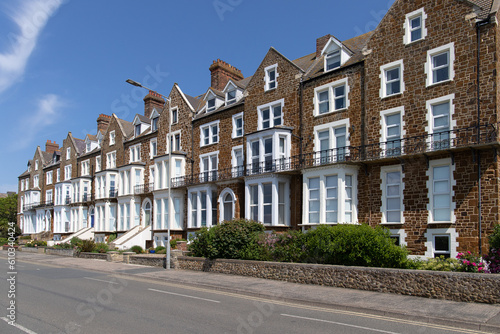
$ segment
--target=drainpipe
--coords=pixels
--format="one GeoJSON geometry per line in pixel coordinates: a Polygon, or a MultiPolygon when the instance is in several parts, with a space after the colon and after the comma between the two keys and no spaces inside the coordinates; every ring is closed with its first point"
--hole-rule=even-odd
{"type": "Polygon", "coordinates": [[[302,148],[303,142],[303,77],[300,78],[299,91],[299,123],[300,121],[299,128],[299,155],[300,159],[299,160],[301,165],[302,165],[303,155],[303,146],[302,148]]]}
{"type": "MultiPolygon", "coordinates": [[[[489,19],[488,19],[477,22],[476,25],[477,49],[477,82],[476,86],[477,92],[476,91],[477,97],[477,144],[481,143],[480,142],[480,128],[481,118],[480,95],[480,59],[481,37],[481,33],[480,28],[485,25],[489,23],[489,19]]],[[[481,188],[481,156],[479,151],[477,151],[477,165],[478,173],[477,171],[478,194],[478,225],[479,235],[478,244],[479,256],[482,257],[482,211],[481,188]]]]}

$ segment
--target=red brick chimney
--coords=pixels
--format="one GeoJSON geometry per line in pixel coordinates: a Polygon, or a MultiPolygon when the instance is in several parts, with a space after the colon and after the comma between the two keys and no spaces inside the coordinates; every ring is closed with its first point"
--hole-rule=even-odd
{"type": "Polygon", "coordinates": [[[98,131],[100,131],[105,132],[107,129],[109,125],[111,120],[111,116],[106,115],[101,113],[97,119],[97,127],[98,131]]]}
{"type": "Polygon", "coordinates": [[[47,140],[45,147],[45,152],[53,154],[54,152],[59,150],[59,146],[55,141],[47,140]]]}
{"type": "Polygon", "coordinates": [[[144,116],[150,118],[153,110],[155,108],[157,109],[159,113],[161,112],[164,106],[165,102],[161,95],[153,91],[149,91],[149,93],[145,96],[143,100],[145,105],[144,116]]]}
{"type": "Polygon", "coordinates": [[[229,64],[217,58],[209,68],[211,72],[211,87],[221,91],[223,90],[230,78],[235,81],[245,79],[240,70],[229,64]]]}
{"type": "Polygon", "coordinates": [[[324,36],[317,39],[316,42],[316,58],[320,57],[323,49],[332,36],[333,35],[328,34],[324,36]]]}

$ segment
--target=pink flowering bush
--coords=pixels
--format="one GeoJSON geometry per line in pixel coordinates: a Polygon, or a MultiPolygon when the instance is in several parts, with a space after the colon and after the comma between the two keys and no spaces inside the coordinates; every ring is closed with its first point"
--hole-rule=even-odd
{"type": "Polygon", "coordinates": [[[489,272],[494,273],[500,273],[500,248],[498,249],[494,248],[490,249],[489,255],[485,256],[485,260],[488,264],[488,266],[489,272]]]}
{"type": "Polygon", "coordinates": [[[457,258],[459,262],[459,265],[456,271],[466,272],[479,273],[483,273],[487,272],[486,266],[479,257],[473,254],[469,250],[465,253],[458,253],[457,258]]]}

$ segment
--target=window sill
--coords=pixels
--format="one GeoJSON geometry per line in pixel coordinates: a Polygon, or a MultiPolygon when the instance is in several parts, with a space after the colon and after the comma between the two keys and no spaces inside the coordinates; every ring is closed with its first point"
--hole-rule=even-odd
{"type": "Polygon", "coordinates": [[[204,148],[209,147],[215,145],[216,145],[220,142],[213,142],[215,143],[211,143],[204,145],[200,145],[200,148],[204,148]]]}
{"type": "Polygon", "coordinates": [[[321,114],[316,111],[314,113],[314,117],[316,118],[321,117],[327,115],[338,113],[342,112],[347,111],[348,108],[343,108],[341,109],[335,110],[324,113],[321,113],[321,114]]]}
{"type": "Polygon", "coordinates": [[[404,225],[404,222],[381,222],[380,225],[404,225]]]}
{"type": "Polygon", "coordinates": [[[403,94],[403,92],[400,92],[400,93],[389,95],[384,96],[379,99],[383,100],[388,99],[394,97],[401,97],[403,94]]]}
{"type": "Polygon", "coordinates": [[[431,221],[427,223],[430,225],[452,225],[455,223],[452,221],[431,221]]]}
{"type": "Polygon", "coordinates": [[[269,92],[273,91],[277,89],[277,85],[276,87],[263,90],[265,91],[263,92],[269,92]]]}
{"type": "Polygon", "coordinates": [[[439,82],[428,84],[427,83],[426,88],[431,88],[435,86],[437,86],[443,84],[449,83],[453,81],[453,79],[447,79],[449,80],[444,80],[439,82]]]}
{"type": "Polygon", "coordinates": [[[424,38],[420,38],[420,39],[413,41],[403,43],[406,45],[404,46],[410,46],[423,41],[426,39],[424,38]]]}

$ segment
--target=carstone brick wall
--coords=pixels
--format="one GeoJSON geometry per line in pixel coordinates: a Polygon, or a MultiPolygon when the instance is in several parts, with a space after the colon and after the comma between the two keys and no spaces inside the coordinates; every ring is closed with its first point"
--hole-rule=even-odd
{"type": "Polygon", "coordinates": [[[500,276],[496,275],[464,273],[377,268],[336,266],[330,265],[304,264],[222,259],[211,260],[202,258],[179,256],[177,260],[178,269],[202,271],[262,278],[285,281],[294,283],[311,284],[399,294],[438,299],[444,299],[462,302],[472,302],[496,304],[500,303],[500,295],[491,291],[500,291],[500,276]]]}
{"type": "Polygon", "coordinates": [[[101,170],[105,170],[107,163],[107,153],[111,152],[116,151],[116,166],[122,166],[129,161],[125,162],[125,155],[123,143],[125,138],[118,123],[118,120],[114,114],[111,119],[110,123],[102,141],[101,150],[101,170]],[[115,130],[115,141],[114,145],[110,145],[110,133],[115,130]]]}

